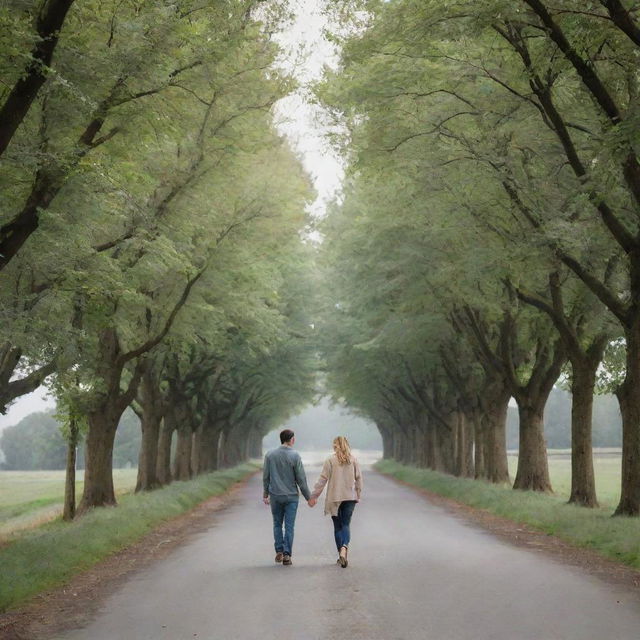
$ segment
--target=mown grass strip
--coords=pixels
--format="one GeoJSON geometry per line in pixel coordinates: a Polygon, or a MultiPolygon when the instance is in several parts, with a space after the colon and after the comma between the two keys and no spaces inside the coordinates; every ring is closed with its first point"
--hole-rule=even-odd
{"type": "Polygon", "coordinates": [[[390,460],[382,460],[375,465],[376,470],[409,484],[455,500],[459,502],[530,526],[542,532],[556,536],[575,545],[593,549],[606,556],[640,570],[640,518],[611,517],[611,508],[587,509],[567,504],[565,499],[556,496],[524,491],[515,491],[507,486],[499,486],[478,480],[458,478],[434,471],[402,465],[390,460]]]}
{"type": "Polygon", "coordinates": [[[244,479],[258,468],[253,464],[246,464],[234,468],[204,475],[187,482],[175,482],[168,486],[150,493],[125,495],[121,498],[117,507],[97,509],[70,523],[56,521],[24,534],[0,549],[0,611],[5,611],[39,592],[62,584],[74,575],[87,569],[113,553],[136,541],[162,522],[182,514],[210,497],[221,494],[234,484],[244,479]]]}
{"type": "Polygon", "coordinates": [[[60,499],[56,497],[54,498],[43,498],[5,507],[0,507],[0,523],[8,519],[19,517],[28,513],[53,504],[60,504],[60,499]]]}

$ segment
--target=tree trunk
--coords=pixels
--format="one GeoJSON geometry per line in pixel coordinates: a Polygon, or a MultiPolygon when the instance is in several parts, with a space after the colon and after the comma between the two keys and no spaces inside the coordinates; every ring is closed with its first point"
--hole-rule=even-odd
{"type": "Polygon", "coordinates": [[[161,418],[159,414],[149,415],[145,412],[142,417],[141,424],[142,435],[138,469],[137,482],[135,492],[153,490],[161,485],[157,475],[157,463],[161,418]]]}
{"type": "Polygon", "coordinates": [[[424,462],[423,464],[425,453],[424,454],[425,444],[424,435],[420,417],[417,417],[413,428],[414,432],[414,445],[413,464],[418,467],[424,467],[424,462]]]}
{"type": "Polygon", "coordinates": [[[412,464],[413,454],[413,449],[412,426],[405,426],[402,441],[402,448],[403,464],[409,465],[412,464]]]}
{"type": "Polygon", "coordinates": [[[455,475],[456,471],[456,453],[458,433],[458,415],[457,411],[450,411],[447,416],[446,421],[446,426],[438,421],[435,422],[435,435],[438,470],[448,474],[455,475]]]}
{"type": "Polygon", "coordinates": [[[182,424],[177,430],[177,442],[173,470],[173,479],[183,481],[188,480],[192,477],[191,460],[191,454],[193,439],[193,432],[190,424],[182,424]]]}
{"type": "Polygon", "coordinates": [[[387,427],[382,425],[378,422],[377,427],[382,439],[382,443],[383,447],[382,455],[383,459],[387,460],[393,458],[393,434],[387,427]]]}
{"type": "Polygon", "coordinates": [[[88,432],[86,441],[85,458],[84,489],[78,512],[83,513],[90,508],[116,504],[112,473],[113,444],[117,428],[123,412],[135,396],[143,369],[140,364],[136,366],[126,391],[121,391],[120,386],[124,364],[120,359],[121,353],[117,332],[114,328],[106,328],[100,334],[100,351],[97,362],[99,366],[98,375],[104,386],[105,392],[87,414],[88,422],[88,432]]]}
{"type": "Polygon", "coordinates": [[[463,441],[460,449],[461,459],[461,476],[471,478],[475,476],[474,467],[474,457],[473,453],[474,445],[474,425],[467,417],[465,413],[460,412],[460,421],[463,441]]]}
{"type": "Polygon", "coordinates": [[[72,419],[69,426],[70,430],[67,442],[66,471],[65,480],[65,491],[63,513],[63,520],[69,521],[74,519],[76,511],[76,493],[75,489],[76,475],[76,460],[77,448],[79,437],[79,428],[76,420],[72,419]]]}
{"type": "Polygon", "coordinates": [[[255,459],[261,459],[263,455],[263,439],[264,437],[263,432],[256,432],[254,440],[254,447],[250,456],[255,459]]]}
{"type": "Polygon", "coordinates": [[[400,435],[398,445],[399,443],[399,461],[403,464],[409,464],[410,460],[410,442],[409,433],[407,427],[403,426],[400,435]]]}
{"type": "Polygon", "coordinates": [[[418,429],[416,425],[412,422],[408,427],[407,450],[407,462],[409,465],[416,466],[418,465],[418,429]]]}
{"type": "Polygon", "coordinates": [[[218,443],[218,449],[217,468],[222,469],[227,467],[227,447],[228,433],[225,427],[221,431],[218,443]]]}
{"type": "Polygon", "coordinates": [[[393,459],[397,462],[402,463],[402,445],[403,435],[399,428],[395,428],[393,432],[393,459]]]}
{"type": "Polygon", "coordinates": [[[434,419],[432,429],[432,437],[431,442],[433,449],[433,470],[445,473],[450,473],[451,468],[447,453],[447,439],[451,444],[451,439],[449,434],[445,434],[447,428],[434,419]]]}
{"type": "Polygon", "coordinates": [[[626,342],[626,373],[625,380],[616,392],[618,399],[622,416],[622,461],[621,498],[614,515],[640,516],[640,314],[625,332],[626,342]]]}
{"type": "Polygon", "coordinates": [[[481,417],[477,410],[468,415],[468,419],[472,426],[473,430],[474,443],[473,450],[474,477],[477,479],[483,479],[487,478],[487,471],[485,462],[487,445],[481,417]]]}
{"type": "Polygon", "coordinates": [[[191,458],[191,467],[192,475],[195,476],[203,473],[204,462],[202,449],[203,447],[203,436],[204,426],[202,421],[192,435],[191,458]]]}
{"type": "Polygon", "coordinates": [[[594,390],[596,379],[596,372],[599,362],[591,363],[580,363],[572,360],[572,387],[571,438],[572,456],[571,461],[572,467],[571,490],[569,502],[588,507],[597,507],[592,448],[592,415],[594,390]]]}
{"type": "Polygon", "coordinates": [[[229,428],[224,434],[222,453],[222,467],[225,468],[231,467],[247,460],[245,447],[246,443],[246,436],[241,425],[236,424],[229,428]]]}
{"type": "Polygon", "coordinates": [[[528,399],[527,403],[523,400],[518,402],[519,418],[519,432],[520,436],[518,466],[513,489],[529,490],[544,492],[552,492],[548,468],[548,464],[543,425],[543,414],[546,396],[528,399]]]}
{"type": "Polygon", "coordinates": [[[162,400],[156,388],[156,381],[149,366],[142,377],[141,384],[141,402],[142,406],[141,427],[142,434],[137,477],[136,492],[153,490],[161,485],[157,475],[157,466],[159,435],[162,418],[162,400]]]}
{"type": "Polygon", "coordinates": [[[88,414],[89,427],[86,441],[85,458],[84,487],[83,495],[77,513],[83,513],[93,507],[115,505],[116,501],[113,483],[112,466],[113,445],[119,420],[123,412],[114,407],[103,404],[98,410],[93,411],[88,414]]]}
{"type": "Polygon", "coordinates": [[[490,482],[498,484],[509,482],[509,475],[506,442],[506,424],[508,404],[511,397],[504,387],[488,396],[489,401],[483,408],[483,429],[486,445],[485,454],[486,477],[490,482]]]}
{"type": "Polygon", "coordinates": [[[424,427],[425,449],[424,455],[425,465],[427,469],[435,470],[436,463],[435,450],[435,423],[426,415],[424,422],[424,427]]]}
{"type": "Polygon", "coordinates": [[[262,459],[262,433],[254,429],[249,433],[248,444],[248,448],[247,452],[249,459],[262,459]]]}
{"type": "Polygon", "coordinates": [[[218,425],[214,425],[207,427],[203,435],[203,439],[202,444],[203,448],[203,452],[201,456],[204,460],[204,471],[212,471],[218,469],[219,442],[220,442],[221,429],[218,425]]]}
{"type": "Polygon", "coordinates": [[[174,423],[169,414],[174,410],[169,408],[162,423],[158,444],[158,454],[156,464],[156,476],[160,485],[167,485],[172,481],[171,468],[171,446],[174,429],[174,423]]]}

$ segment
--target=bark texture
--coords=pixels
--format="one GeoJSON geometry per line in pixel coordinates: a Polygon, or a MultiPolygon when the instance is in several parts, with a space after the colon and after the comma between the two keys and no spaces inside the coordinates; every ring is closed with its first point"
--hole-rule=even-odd
{"type": "Polygon", "coordinates": [[[76,420],[71,420],[69,427],[69,434],[67,440],[66,472],[65,475],[65,491],[63,513],[63,520],[67,521],[75,519],[76,509],[76,493],[75,489],[76,475],[76,456],[79,437],[79,428],[76,420]]]}
{"type": "Polygon", "coordinates": [[[552,489],[549,476],[547,454],[543,428],[543,412],[546,399],[537,398],[537,402],[527,404],[519,403],[519,431],[520,437],[519,448],[518,467],[514,484],[514,489],[530,490],[551,493],[552,489]]]}

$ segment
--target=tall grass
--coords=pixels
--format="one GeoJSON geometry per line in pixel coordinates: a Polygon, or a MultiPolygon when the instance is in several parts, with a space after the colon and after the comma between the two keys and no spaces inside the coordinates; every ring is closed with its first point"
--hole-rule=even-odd
{"type": "Polygon", "coordinates": [[[593,549],[608,557],[640,569],[640,518],[611,517],[612,508],[587,509],[567,504],[564,497],[524,491],[516,491],[507,486],[500,486],[477,480],[458,478],[429,470],[401,465],[393,461],[385,460],[375,464],[376,470],[414,486],[422,488],[476,508],[483,509],[516,522],[526,524],[545,533],[554,535],[576,545],[593,549]]]}
{"type": "Polygon", "coordinates": [[[87,569],[113,553],[139,539],[160,523],[185,512],[210,497],[221,494],[232,485],[254,472],[257,467],[251,463],[227,470],[211,473],[187,482],[175,482],[168,486],[150,493],[130,494],[121,497],[118,507],[97,509],[70,523],[56,521],[24,534],[0,549],[0,612],[15,606],[34,594],[63,583],[76,574],[87,569]]]}

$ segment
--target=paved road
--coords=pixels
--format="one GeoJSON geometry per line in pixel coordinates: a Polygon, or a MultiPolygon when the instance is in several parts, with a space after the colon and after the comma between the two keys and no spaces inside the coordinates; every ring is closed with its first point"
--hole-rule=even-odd
{"type": "MultiPolygon", "coordinates": [[[[348,640],[605,640],[637,640],[640,636],[640,604],[637,597],[532,552],[516,548],[460,521],[412,491],[370,471],[365,477],[364,501],[354,511],[349,569],[341,569],[335,563],[330,520],[322,514],[321,505],[312,510],[300,503],[292,567],[273,564],[269,509],[260,502],[261,484],[257,476],[242,490],[241,501],[219,515],[214,526],[154,566],[138,574],[104,603],[103,611],[89,627],[64,636],[69,640],[348,640]]],[[[308,476],[312,482],[319,469],[311,469],[308,476]]]]}

